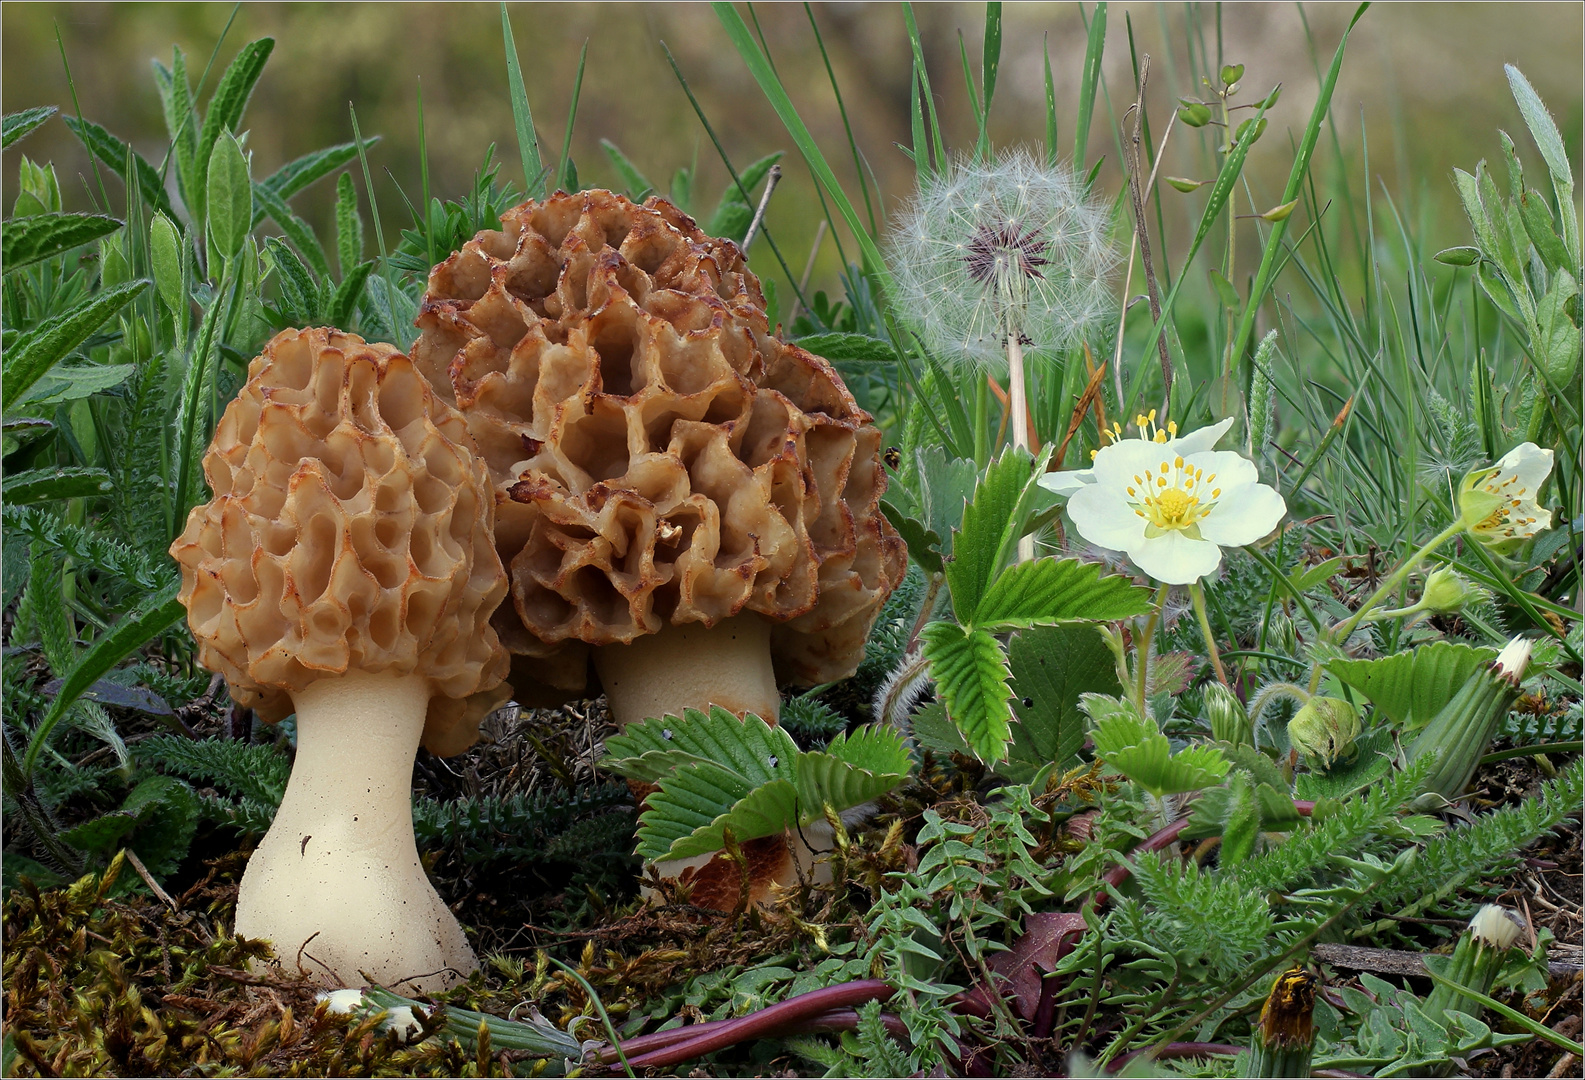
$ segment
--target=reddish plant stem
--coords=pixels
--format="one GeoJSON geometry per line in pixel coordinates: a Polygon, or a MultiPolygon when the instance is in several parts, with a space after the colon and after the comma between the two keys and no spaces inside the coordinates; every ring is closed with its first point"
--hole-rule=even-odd
{"type": "MultiPolygon", "coordinates": [[[[1234,1045],[1199,1042],[1178,1042],[1166,1045],[1156,1055],[1156,1059],[1222,1056],[1233,1056],[1241,1052],[1242,1048],[1234,1045]]],[[[1150,1047],[1145,1047],[1120,1056],[1107,1064],[1104,1070],[1109,1074],[1115,1074],[1121,1071],[1131,1059],[1148,1051],[1150,1047]]]]}
{"type": "Polygon", "coordinates": [[[886,1000],[896,992],[890,985],[880,980],[861,980],[806,993],[734,1020],[726,1021],[703,1034],[688,1028],[691,1038],[629,1059],[629,1065],[634,1069],[667,1067],[744,1041],[778,1035],[791,1026],[836,1010],[850,1008],[874,1000],[886,1000]]]}
{"type": "MultiPolygon", "coordinates": [[[[622,1043],[622,1051],[631,1057],[649,1053],[702,1037],[718,1031],[742,1017],[700,1023],[635,1037],[622,1043]]],[[[852,1009],[834,1009],[802,1021],[793,1022],[773,1033],[777,1037],[795,1034],[856,1030],[858,1022],[858,1012],[852,1009]]],[[[884,1012],[880,1018],[890,1036],[900,1039],[907,1038],[907,1027],[900,1017],[884,1012]]],[[[620,1060],[615,1048],[608,1047],[599,1052],[598,1058],[602,1063],[613,1064],[620,1060]]]]}

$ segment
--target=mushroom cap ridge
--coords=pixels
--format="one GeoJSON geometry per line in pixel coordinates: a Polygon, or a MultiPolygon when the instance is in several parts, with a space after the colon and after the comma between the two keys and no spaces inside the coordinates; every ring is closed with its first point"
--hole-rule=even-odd
{"type": "Polygon", "coordinates": [[[773,623],[772,651],[781,683],[816,684],[852,674],[878,609],[907,568],[904,546],[878,508],[886,477],[878,456],[881,435],[828,362],[770,334],[760,285],[733,242],[709,237],[671,203],[653,197],[641,206],[607,191],[588,191],[524,204],[502,213],[501,229],[481,232],[432,271],[412,352],[416,366],[464,414],[496,489],[498,550],[511,575],[511,602],[498,609],[494,624],[514,655],[513,683],[519,697],[547,703],[591,691],[587,646],[626,643],[670,623],[712,625],[742,612],[755,611],[773,623]]]}
{"type": "Polygon", "coordinates": [[[423,744],[437,754],[458,753],[477,738],[478,722],[506,697],[508,658],[488,620],[506,593],[507,579],[492,542],[493,491],[460,415],[434,395],[405,353],[330,329],[284,330],[250,363],[247,381],[223,415],[202,465],[214,497],[190,512],[185,530],[170,549],[182,568],[181,594],[204,666],[225,676],[233,699],[273,723],[294,711],[290,695],[318,678],[354,671],[425,676],[433,686],[423,744]]]}

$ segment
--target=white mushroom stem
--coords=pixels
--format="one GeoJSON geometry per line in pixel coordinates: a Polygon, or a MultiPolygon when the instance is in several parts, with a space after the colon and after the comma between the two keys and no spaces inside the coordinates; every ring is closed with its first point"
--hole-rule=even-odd
{"type": "Polygon", "coordinates": [[[727,619],[708,629],[698,624],[666,625],[657,633],[639,638],[629,644],[600,647],[594,651],[594,665],[607,695],[613,718],[620,728],[647,718],[680,714],[684,708],[705,709],[714,704],[740,715],[751,711],[772,724],[778,720],[780,698],[772,670],[769,622],[752,612],[727,619]]]}
{"type": "MultiPolygon", "coordinates": [[[[595,649],[594,664],[606,693],[613,718],[621,729],[646,718],[681,714],[685,708],[707,709],[714,704],[740,715],[751,712],[774,724],[778,721],[780,700],[771,663],[770,624],[758,615],[745,613],[707,629],[697,624],[673,625],[628,644],[595,649]]],[[[743,844],[742,850],[749,863],[749,901],[768,903],[774,885],[792,885],[801,877],[830,881],[829,864],[817,859],[833,847],[833,831],[823,822],[814,822],[791,837],[769,837],[743,844]]],[[[662,878],[679,879],[689,870],[695,883],[694,902],[730,910],[741,893],[741,869],[721,852],[655,864],[662,878]]]]}
{"type": "Polygon", "coordinates": [[[236,916],[236,934],[270,940],[288,972],[301,965],[330,986],[362,986],[370,979],[404,993],[441,991],[475,969],[478,963],[455,917],[436,894],[419,861],[412,824],[410,779],[433,688],[423,677],[353,672],[320,679],[292,695],[297,717],[297,755],[284,798],[267,835],[251,857],[241,883],[236,916]]]}

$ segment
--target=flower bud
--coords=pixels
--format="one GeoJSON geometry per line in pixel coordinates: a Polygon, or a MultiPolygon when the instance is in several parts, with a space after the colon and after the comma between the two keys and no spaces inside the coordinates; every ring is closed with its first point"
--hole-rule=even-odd
{"type": "Polygon", "coordinates": [[[1244,705],[1230,689],[1217,681],[1206,686],[1204,693],[1204,707],[1213,739],[1235,745],[1253,745],[1253,726],[1244,705]]]}
{"type": "Polygon", "coordinates": [[[1427,576],[1418,606],[1421,610],[1443,614],[1457,613],[1474,595],[1474,589],[1466,578],[1450,568],[1439,568],[1427,576]]]}
{"type": "Polygon", "coordinates": [[[1440,1015],[1451,1008],[1479,1018],[1484,1005],[1475,998],[1458,991],[1463,990],[1483,995],[1489,994],[1512,949],[1518,945],[1526,925],[1517,913],[1493,904],[1487,904],[1480,908],[1459,940],[1444,972],[1447,983],[1437,983],[1426,1002],[1427,1015],[1440,1015]]]}
{"type": "Polygon", "coordinates": [[[1346,700],[1316,696],[1303,706],[1289,723],[1288,732],[1290,744],[1311,759],[1327,767],[1350,750],[1362,730],[1358,710],[1346,700]]]}
{"type": "Polygon", "coordinates": [[[1273,614],[1267,625],[1267,640],[1273,650],[1287,656],[1297,656],[1298,646],[1296,630],[1291,620],[1284,612],[1278,611],[1273,614]]]}

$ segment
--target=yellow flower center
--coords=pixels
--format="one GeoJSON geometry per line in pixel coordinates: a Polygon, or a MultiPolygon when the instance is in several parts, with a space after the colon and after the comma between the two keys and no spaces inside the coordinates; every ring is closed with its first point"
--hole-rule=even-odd
{"type": "Polygon", "coordinates": [[[1154,538],[1171,531],[1180,531],[1189,539],[1200,539],[1199,523],[1214,511],[1222,489],[1213,486],[1217,474],[1207,475],[1178,456],[1171,461],[1162,460],[1157,470],[1147,469],[1142,474],[1133,476],[1134,484],[1127,488],[1136,515],[1146,520],[1145,537],[1154,538]]]}
{"type": "Polygon", "coordinates": [[[1474,528],[1474,532],[1494,534],[1507,538],[1529,535],[1534,530],[1527,528],[1536,522],[1536,517],[1516,516],[1514,512],[1521,510],[1528,490],[1524,487],[1517,487],[1518,475],[1514,473],[1506,476],[1496,474],[1480,485],[1482,490],[1505,500],[1474,528]]]}

